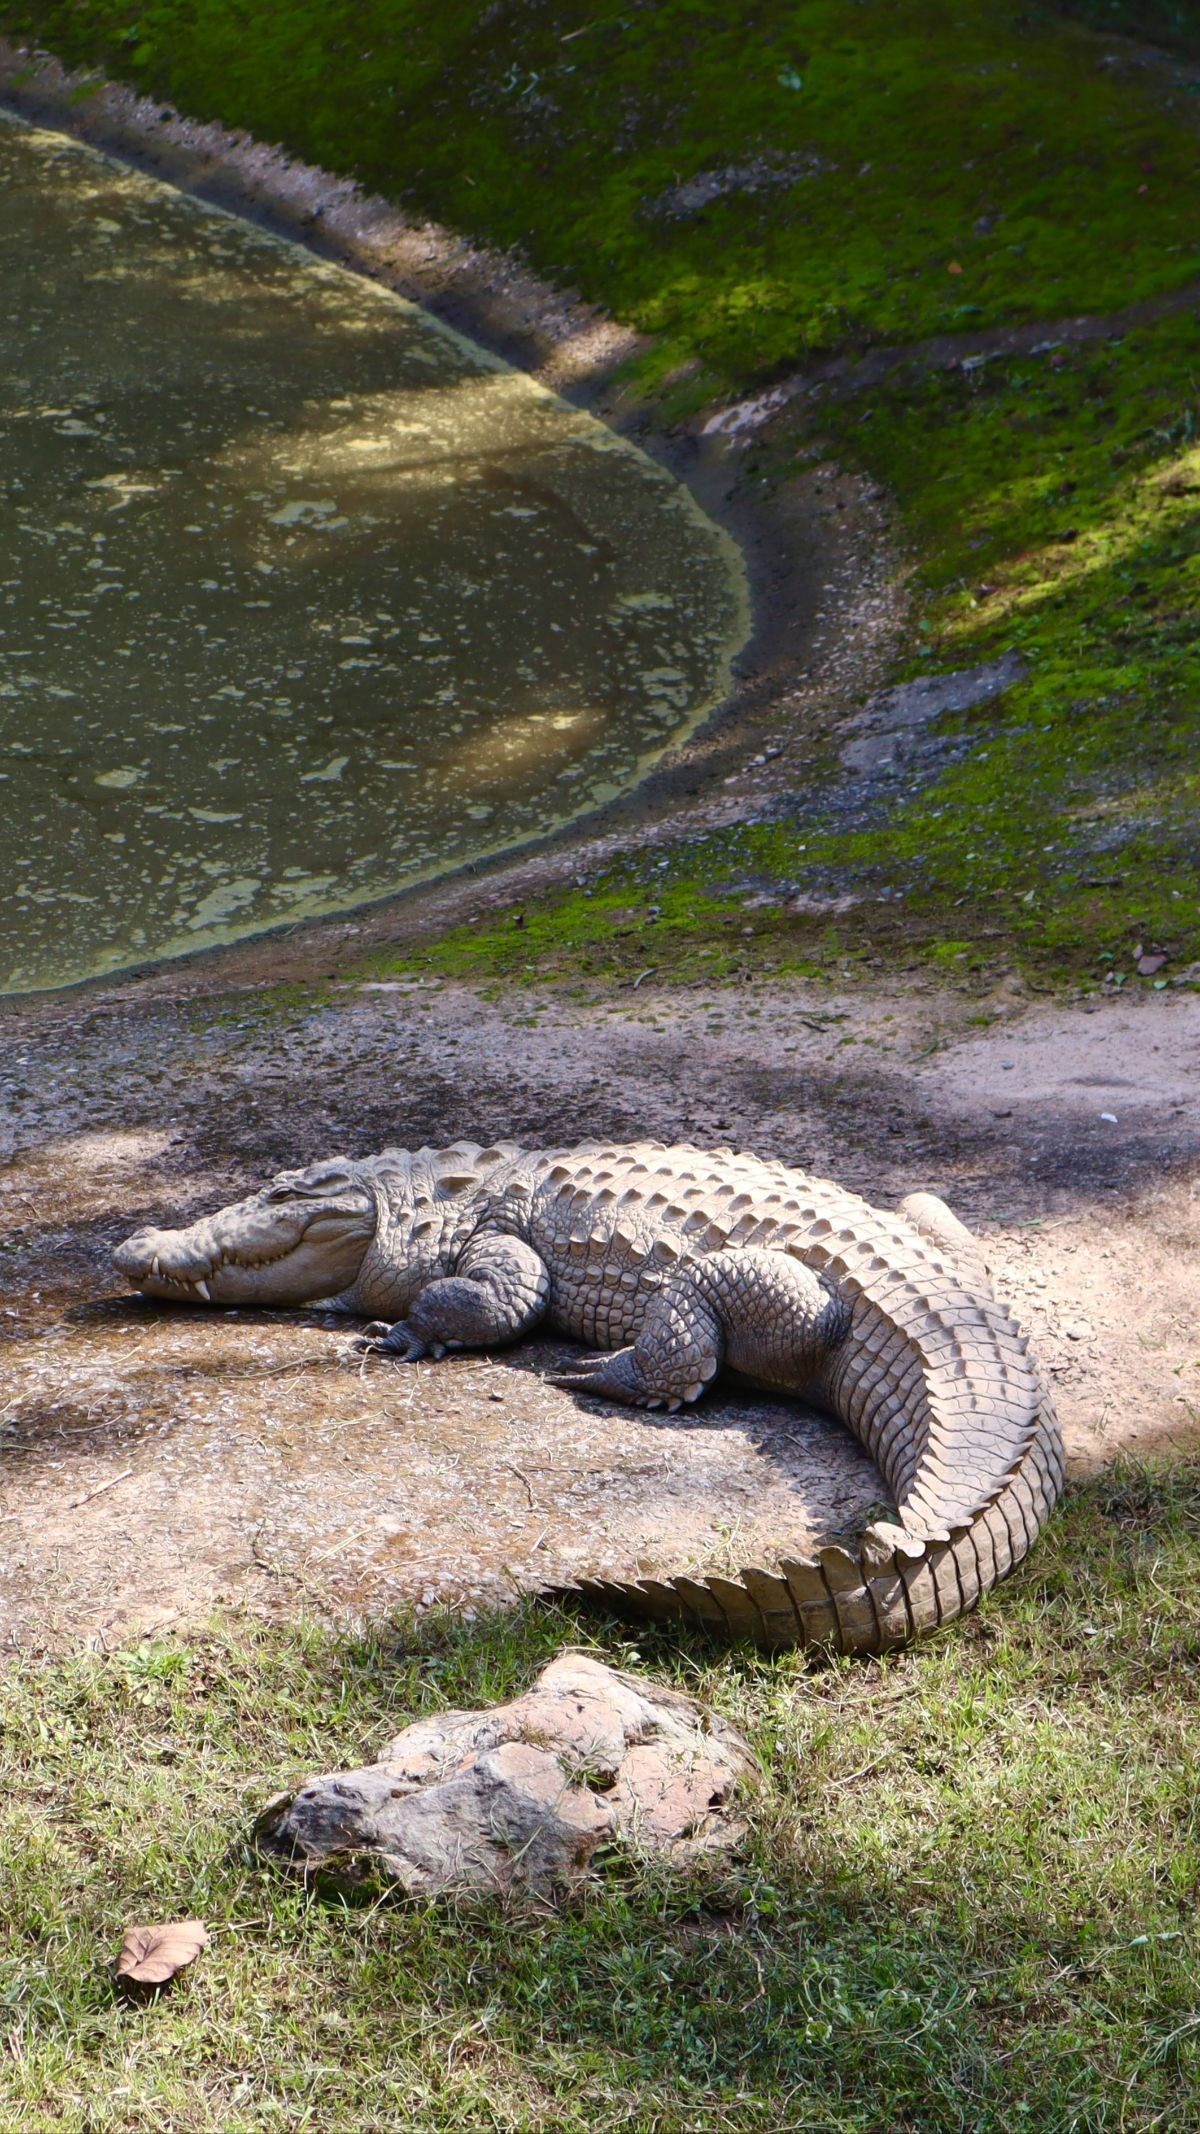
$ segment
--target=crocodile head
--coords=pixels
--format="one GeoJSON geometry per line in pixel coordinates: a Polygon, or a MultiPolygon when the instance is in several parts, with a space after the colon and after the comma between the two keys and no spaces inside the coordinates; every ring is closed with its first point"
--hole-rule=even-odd
{"type": "Polygon", "coordinates": [[[232,1305],[285,1306],[335,1298],[353,1287],[377,1230],[377,1199],[365,1168],[334,1158],[298,1171],[282,1173],[264,1190],[181,1229],[143,1229],[125,1240],[115,1253],[116,1268],[147,1295],[177,1301],[232,1305]]]}

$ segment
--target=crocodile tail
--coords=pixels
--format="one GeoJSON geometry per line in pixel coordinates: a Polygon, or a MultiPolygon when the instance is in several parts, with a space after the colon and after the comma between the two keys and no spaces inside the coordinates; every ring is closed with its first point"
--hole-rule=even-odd
{"type": "Polygon", "coordinates": [[[745,1569],[738,1578],[684,1576],[633,1581],[581,1580],[577,1589],[624,1612],[701,1624],[712,1631],[769,1647],[820,1646],[848,1654],[892,1649],[967,1612],[1028,1553],[1062,1490],[1063,1454],[1053,1406],[1021,1330],[996,1298],[981,1259],[972,1267],[956,1241],[954,1255],[914,1216],[890,1216],[843,1195],[784,1247],[815,1269],[851,1308],[850,1330],[834,1352],[818,1390],[820,1400],[870,1451],[899,1510],[897,1523],[874,1523],[853,1548],[825,1546],[813,1557],[784,1561],[774,1570],[745,1569]]]}
{"type": "Polygon", "coordinates": [[[1062,1491],[1063,1447],[1049,1397],[1040,1403],[1032,1441],[1001,1489],[964,1524],[918,1536],[893,1525],[869,1527],[855,1547],[828,1546],[812,1557],[785,1561],[774,1571],[746,1567],[737,1577],[708,1576],[628,1581],[584,1579],[564,1592],[601,1602],[623,1615],[688,1623],[723,1637],[775,1650],[807,1645],[852,1655],[889,1651],[966,1613],[1028,1553],[1062,1491]]]}

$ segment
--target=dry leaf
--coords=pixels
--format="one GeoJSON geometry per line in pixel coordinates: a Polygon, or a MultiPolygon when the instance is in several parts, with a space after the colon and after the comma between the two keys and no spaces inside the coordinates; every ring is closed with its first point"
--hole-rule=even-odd
{"type": "Polygon", "coordinates": [[[957,276],[962,275],[964,270],[960,262],[955,260],[949,263],[947,270],[949,274],[957,276]]]}
{"type": "Polygon", "coordinates": [[[134,1926],[127,1929],[116,1965],[116,1977],[141,1985],[161,1985],[169,1981],[208,1945],[209,1937],[202,1921],[189,1919],[150,1926],[134,1926]]]}

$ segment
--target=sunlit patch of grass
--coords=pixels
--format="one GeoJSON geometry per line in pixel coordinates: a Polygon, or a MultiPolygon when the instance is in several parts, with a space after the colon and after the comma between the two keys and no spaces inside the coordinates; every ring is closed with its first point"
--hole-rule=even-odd
{"type": "Polygon", "coordinates": [[[827,411],[826,421],[848,451],[863,451],[903,499],[921,554],[917,588],[930,652],[922,671],[959,667],[1016,647],[1030,660],[1030,677],[1001,701],[959,723],[978,744],[936,782],[894,808],[884,829],[857,837],[847,857],[856,865],[900,865],[914,916],[961,897],[977,925],[1007,924],[1027,956],[1094,974],[1099,953],[1150,938],[1169,948],[1176,969],[1200,954],[1195,763],[1200,736],[1200,654],[1195,626],[1200,560],[1196,434],[1200,413],[1190,369],[1200,351],[1200,330],[1190,316],[1132,334],[1115,344],[1058,353],[1054,367],[1012,358],[976,375],[939,376],[878,396],[873,424],[863,432],[852,408],[827,411]]]}

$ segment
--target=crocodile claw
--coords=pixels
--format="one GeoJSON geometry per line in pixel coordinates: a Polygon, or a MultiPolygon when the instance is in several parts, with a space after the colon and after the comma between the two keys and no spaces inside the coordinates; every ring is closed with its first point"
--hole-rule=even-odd
{"type": "Polygon", "coordinates": [[[608,1354],[580,1357],[569,1372],[555,1376],[552,1382],[563,1388],[648,1409],[662,1408],[666,1403],[665,1397],[653,1392],[646,1382],[642,1368],[631,1347],[608,1354]]]}
{"type": "Polygon", "coordinates": [[[430,1354],[445,1353],[433,1347],[403,1321],[390,1325],[386,1322],[376,1321],[369,1325],[362,1336],[355,1339],[351,1345],[353,1353],[383,1356],[394,1362],[409,1363],[418,1361],[430,1354]]]}

